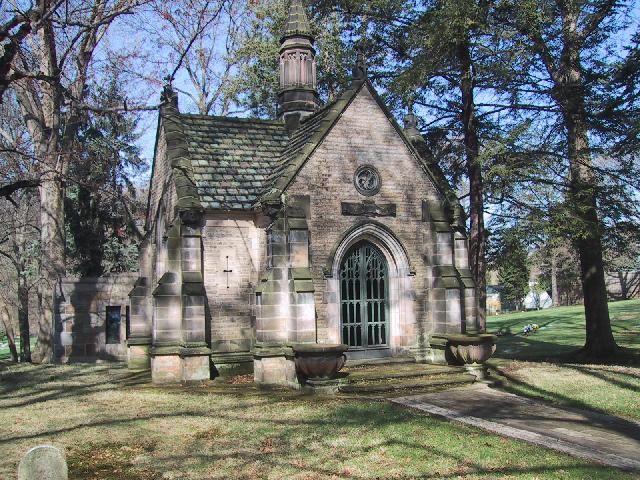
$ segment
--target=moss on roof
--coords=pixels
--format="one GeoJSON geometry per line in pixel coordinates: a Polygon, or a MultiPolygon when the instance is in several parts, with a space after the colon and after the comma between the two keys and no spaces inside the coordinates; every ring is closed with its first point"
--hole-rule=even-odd
{"type": "MultiPolygon", "coordinates": [[[[425,153],[416,150],[415,146],[395,120],[366,78],[354,81],[336,100],[302,121],[299,128],[290,137],[283,122],[262,120],[173,113],[173,128],[179,130],[180,156],[180,170],[185,173],[183,180],[190,185],[185,197],[194,198],[204,209],[227,210],[250,210],[264,204],[279,203],[281,195],[291,183],[299,171],[331,130],[337,121],[363,87],[367,86],[375,99],[402,139],[420,162],[424,170],[445,197],[451,197],[451,188],[439,171],[434,171],[429,158],[425,158],[425,153]],[[183,152],[186,147],[188,158],[183,152]]],[[[173,150],[169,143],[168,150],[173,150]]]]}
{"type": "Polygon", "coordinates": [[[205,208],[231,210],[251,209],[264,188],[265,182],[275,167],[282,151],[288,143],[288,135],[282,122],[184,114],[180,114],[193,173],[201,203],[205,208]]]}

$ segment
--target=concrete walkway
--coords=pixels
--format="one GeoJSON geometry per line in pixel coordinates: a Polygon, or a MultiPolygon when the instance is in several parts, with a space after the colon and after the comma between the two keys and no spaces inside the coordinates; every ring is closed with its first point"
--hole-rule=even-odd
{"type": "Polygon", "coordinates": [[[628,470],[640,471],[640,423],[620,418],[572,408],[554,406],[508,393],[477,383],[470,386],[434,393],[390,399],[395,403],[414,408],[455,421],[481,428],[500,435],[518,439],[580,457],[602,464],[628,470]]]}

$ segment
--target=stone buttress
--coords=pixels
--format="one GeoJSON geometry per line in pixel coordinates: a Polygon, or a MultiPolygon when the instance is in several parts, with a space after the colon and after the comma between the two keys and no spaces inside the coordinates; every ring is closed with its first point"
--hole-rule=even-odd
{"type": "MultiPolygon", "coordinates": [[[[179,114],[176,95],[168,86],[164,91],[160,117],[166,148],[163,160],[168,164],[173,202],[165,202],[168,208],[159,210],[152,229],[156,232],[155,253],[155,271],[146,264],[142,265],[141,276],[130,294],[130,301],[132,316],[129,343],[129,367],[133,369],[150,368],[154,383],[163,383],[206,380],[210,378],[209,356],[211,352],[207,345],[205,318],[205,297],[202,268],[202,209],[194,182],[183,131],[178,118],[179,114]]],[[[147,239],[142,249],[143,257],[148,259],[150,243],[147,239]]]]}
{"type": "Polygon", "coordinates": [[[314,290],[309,257],[309,233],[307,219],[309,208],[309,197],[300,196],[291,199],[274,215],[275,219],[267,231],[267,269],[261,277],[256,288],[256,343],[254,357],[254,377],[257,383],[298,386],[291,346],[298,343],[313,343],[317,342],[314,290]]]}

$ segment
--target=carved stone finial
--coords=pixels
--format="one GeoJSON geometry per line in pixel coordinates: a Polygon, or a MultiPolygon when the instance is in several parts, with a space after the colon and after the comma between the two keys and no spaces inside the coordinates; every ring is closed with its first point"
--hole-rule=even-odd
{"type": "Polygon", "coordinates": [[[452,225],[462,230],[464,230],[466,223],[466,217],[465,210],[459,202],[456,202],[454,206],[453,205],[452,225]]]}
{"type": "Polygon", "coordinates": [[[315,51],[313,47],[314,40],[302,0],[291,0],[288,17],[281,40],[279,59],[280,67],[280,90],[278,95],[280,116],[285,122],[289,131],[297,129],[302,119],[314,113],[319,105],[319,99],[316,88],[316,66],[315,51]]]}
{"type": "Polygon", "coordinates": [[[366,79],[367,75],[367,70],[365,53],[360,49],[358,49],[355,65],[353,69],[353,76],[352,74],[354,80],[362,80],[366,79]]]}
{"type": "Polygon", "coordinates": [[[413,108],[410,108],[408,114],[404,118],[404,129],[405,133],[412,143],[416,146],[424,144],[424,139],[421,133],[417,127],[418,121],[417,116],[413,112],[413,108]]]}
{"type": "Polygon", "coordinates": [[[411,111],[405,116],[404,121],[404,126],[406,130],[413,129],[417,128],[417,117],[411,111]]]}
{"type": "Polygon", "coordinates": [[[161,103],[164,105],[169,105],[178,110],[178,96],[172,86],[170,77],[166,77],[165,80],[168,82],[164,86],[161,95],[161,103]]]}
{"type": "Polygon", "coordinates": [[[292,0],[290,4],[288,16],[282,35],[281,42],[291,37],[305,37],[309,39],[313,42],[314,39],[312,34],[310,25],[303,2],[300,0],[292,0]]]}

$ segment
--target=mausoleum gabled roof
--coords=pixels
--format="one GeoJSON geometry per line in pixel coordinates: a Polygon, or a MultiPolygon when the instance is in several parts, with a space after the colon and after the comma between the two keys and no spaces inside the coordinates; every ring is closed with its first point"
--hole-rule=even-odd
{"type": "Polygon", "coordinates": [[[300,170],[331,130],[343,113],[363,88],[368,88],[371,94],[396,130],[398,134],[412,152],[436,187],[446,198],[451,188],[445,178],[434,173],[426,158],[418,151],[394,118],[368,79],[364,78],[353,81],[350,86],[333,102],[329,104],[311,116],[305,118],[298,129],[294,131],[267,183],[265,191],[259,201],[264,204],[278,202],[281,195],[291,183],[300,170]]]}
{"type": "Polygon", "coordinates": [[[380,107],[438,189],[445,195],[451,189],[443,176],[434,171],[428,160],[416,150],[411,141],[395,120],[367,79],[363,78],[354,81],[337,99],[303,120],[295,131],[288,133],[284,123],[280,121],[199,115],[179,113],[176,108],[167,118],[180,127],[180,142],[187,151],[180,161],[189,163],[177,171],[186,173],[184,183],[190,185],[192,189],[188,196],[206,210],[251,210],[264,205],[279,203],[280,198],[302,167],[326,137],[343,113],[362,89],[367,87],[380,107]]]}

